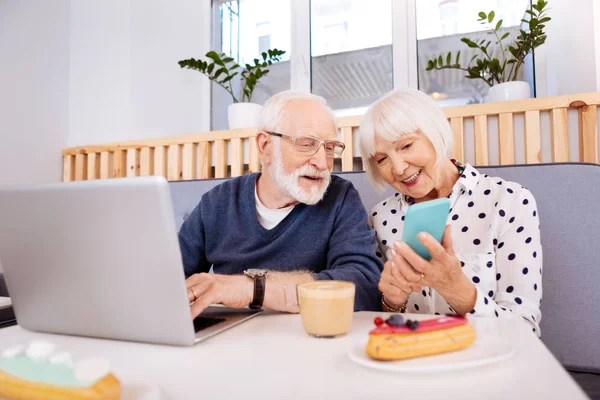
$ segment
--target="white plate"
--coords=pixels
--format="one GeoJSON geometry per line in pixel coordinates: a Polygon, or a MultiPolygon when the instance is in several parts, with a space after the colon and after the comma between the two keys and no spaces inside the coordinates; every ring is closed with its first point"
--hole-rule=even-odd
{"type": "Polygon", "coordinates": [[[510,358],[515,352],[514,348],[498,337],[477,340],[469,347],[465,349],[453,352],[430,356],[398,361],[379,361],[371,359],[366,353],[366,340],[354,346],[347,352],[351,360],[361,365],[371,368],[380,370],[404,373],[426,373],[471,368],[499,362],[510,358]]]}

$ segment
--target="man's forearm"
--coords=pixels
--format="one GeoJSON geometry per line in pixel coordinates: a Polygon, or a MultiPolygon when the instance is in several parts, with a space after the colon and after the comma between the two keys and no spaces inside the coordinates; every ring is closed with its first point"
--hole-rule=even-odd
{"type": "Polygon", "coordinates": [[[265,295],[263,304],[264,308],[293,313],[299,312],[296,294],[296,285],[309,282],[314,281],[313,274],[307,271],[299,271],[286,273],[280,272],[271,272],[267,275],[265,295]]]}

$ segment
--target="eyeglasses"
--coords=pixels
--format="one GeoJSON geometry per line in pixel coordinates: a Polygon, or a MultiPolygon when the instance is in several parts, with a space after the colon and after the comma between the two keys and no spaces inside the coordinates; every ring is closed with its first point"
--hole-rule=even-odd
{"type": "Polygon", "coordinates": [[[333,140],[322,140],[312,136],[289,136],[278,133],[266,131],[266,133],[292,141],[296,152],[309,156],[315,155],[323,144],[327,158],[340,158],[345,148],[345,144],[339,141],[333,140]]]}

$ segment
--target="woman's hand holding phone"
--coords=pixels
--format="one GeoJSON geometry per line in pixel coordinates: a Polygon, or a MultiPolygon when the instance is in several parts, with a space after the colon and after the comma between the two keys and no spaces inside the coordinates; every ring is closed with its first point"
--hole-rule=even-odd
{"type": "MultiPolygon", "coordinates": [[[[428,260],[432,257],[427,248],[421,243],[417,237],[420,232],[429,232],[441,241],[449,211],[450,202],[446,197],[421,203],[410,206],[404,220],[402,239],[406,246],[411,249],[423,259],[428,260]]],[[[392,260],[385,264],[379,286],[380,291],[384,294],[386,301],[397,305],[404,304],[411,292],[420,292],[422,284],[423,275],[412,267],[403,256],[398,255],[398,249],[393,248],[391,252],[392,260]]]]}
{"type": "Polygon", "coordinates": [[[405,303],[412,292],[420,291],[420,285],[413,282],[408,281],[398,265],[391,260],[386,262],[378,285],[378,288],[385,297],[386,303],[392,306],[398,307],[405,303]]]}
{"type": "Polygon", "coordinates": [[[402,240],[394,242],[391,252],[391,260],[385,263],[378,289],[384,294],[387,303],[392,303],[397,306],[405,303],[411,292],[420,292],[423,286],[435,289],[450,305],[457,314],[465,314],[471,311],[475,304],[477,293],[474,283],[469,280],[463,272],[460,261],[454,252],[452,241],[450,225],[446,225],[450,206],[450,202],[446,197],[410,206],[405,217],[402,240]]]}
{"type": "Polygon", "coordinates": [[[416,235],[418,240],[431,256],[430,260],[425,259],[404,242],[396,240],[392,253],[392,263],[399,266],[399,270],[402,274],[404,279],[414,285],[431,287],[444,297],[457,314],[466,314],[474,308],[477,292],[475,286],[464,274],[459,260],[455,254],[452,245],[451,228],[448,224],[445,229],[442,238],[441,245],[436,239],[426,232],[421,232],[416,235]]]}

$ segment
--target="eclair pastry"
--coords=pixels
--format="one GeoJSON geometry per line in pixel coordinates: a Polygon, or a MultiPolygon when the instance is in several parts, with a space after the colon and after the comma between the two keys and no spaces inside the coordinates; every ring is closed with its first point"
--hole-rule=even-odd
{"type": "Polygon", "coordinates": [[[439,354],[463,349],[469,346],[475,341],[476,335],[474,329],[465,317],[453,316],[446,316],[421,322],[408,320],[405,324],[401,315],[394,315],[384,322],[380,317],[375,318],[376,328],[369,332],[369,338],[366,348],[368,356],[377,360],[400,360],[439,354]]]}

